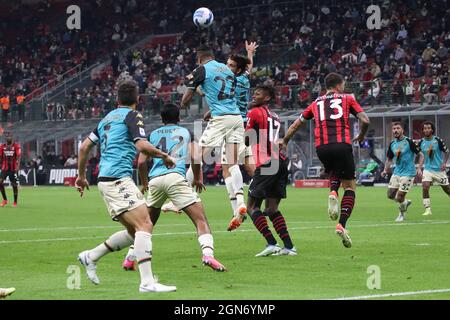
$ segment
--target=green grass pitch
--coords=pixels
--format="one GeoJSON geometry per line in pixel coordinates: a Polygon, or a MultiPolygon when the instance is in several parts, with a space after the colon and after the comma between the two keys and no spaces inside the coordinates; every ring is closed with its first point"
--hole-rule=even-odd
{"type": "MultiPolygon", "coordinates": [[[[398,212],[396,205],[385,197],[386,188],[358,188],[356,208],[348,225],[353,241],[352,249],[345,249],[334,232],[335,222],[330,221],[326,212],[327,191],[323,189],[288,189],[288,198],[282,203],[281,210],[286,218],[290,233],[299,253],[296,257],[287,256],[259,258],[254,257],[266,244],[248,219],[236,232],[227,232],[226,228],[231,216],[230,207],[224,187],[209,187],[202,197],[215,240],[216,256],[230,270],[225,273],[217,273],[201,265],[199,248],[193,225],[185,215],[163,214],[153,234],[153,270],[163,284],[177,285],[177,292],[165,294],[138,294],[139,276],[137,272],[125,272],[120,268],[125,252],[110,254],[99,263],[98,272],[101,282],[99,286],[91,285],[81,267],[81,289],[69,290],[67,284],[70,274],[66,272],[71,265],[79,266],[76,258],[79,252],[93,247],[121,228],[119,224],[111,221],[98,191],[93,187],[81,200],[74,188],[60,187],[21,188],[18,208],[8,206],[0,209],[0,287],[16,286],[17,292],[9,299],[254,299],[323,299],[433,290],[450,288],[450,200],[437,186],[431,190],[433,217],[422,217],[421,188],[415,186],[409,196],[413,203],[407,216],[407,222],[399,224],[394,222],[398,212]],[[367,289],[368,266],[379,266],[381,273],[381,290],[367,289]]],[[[450,292],[399,296],[393,299],[450,299],[450,292]]],[[[11,188],[6,191],[11,198],[11,188]]]]}

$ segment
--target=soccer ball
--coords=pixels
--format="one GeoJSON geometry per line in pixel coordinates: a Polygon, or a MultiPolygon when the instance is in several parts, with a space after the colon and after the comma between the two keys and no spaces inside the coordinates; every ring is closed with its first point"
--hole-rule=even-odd
{"type": "Polygon", "coordinates": [[[200,28],[207,28],[211,26],[214,20],[214,16],[211,10],[207,8],[203,7],[196,10],[193,16],[193,21],[196,26],[200,28]]]}

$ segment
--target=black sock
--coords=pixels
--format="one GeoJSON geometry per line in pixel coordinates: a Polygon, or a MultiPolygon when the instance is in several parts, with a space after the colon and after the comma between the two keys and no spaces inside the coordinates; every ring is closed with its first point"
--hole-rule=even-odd
{"type": "Polygon", "coordinates": [[[258,230],[264,237],[269,245],[276,245],[276,241],[271,231],[270,230],[265,217],[260,210],[256,210],[252,212],[251,217],[253,222],[255,226],[258,230]]]}
{"type": "Polygon", "coordinates": [[[5,200],[6,201],[7,199],[5,191],[4,185],[3,182],[0,186],[0,190],[4,201],[5,200]]]}
{"type": "Polygon", "coordinates": [[[18,195],[18,188],[17,186],[13,186],[14,202],[17,203],[18,195]]]}
{"type": "Polygon", "coordinates": [[[355,202],[355,192],[351,190],[346,190],[342,199],[341,204],[341,213],[339,223],[345,228],[347,220],[348,220],[351,215],[355,202]]]}
{"type": "Polygon", "coordinates": [[[341,183],[340,179],[338,178],[333,174],[331,174],[330,177],[330,191],[335,191],[338,195],[338,193],[341,183]]]}
{"type": "Polygon", "coordinates": [[[294,248],[293,247],[292,241],[288,232],[286,222],[283,216],[279,210],[275,213],[268,216],[272,222],[275,229],[279,236],[282,240],[284,244],[285,248],[290,249],[294,248]]]}

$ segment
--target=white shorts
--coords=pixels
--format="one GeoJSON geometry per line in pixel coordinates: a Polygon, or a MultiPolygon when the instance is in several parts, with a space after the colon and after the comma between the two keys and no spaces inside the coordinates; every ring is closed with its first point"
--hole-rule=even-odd
{"type": "MultiPolygon", "coordinates": [[[[246,158],[250,157],[250,163],[254,163],[252,155],[252,151],[251,146],[247,146],[243,143],[239,145],[238,153],[239,151],[238,158],[238,164],[244,164],[246,158]]],[[[228,164],[228,162],[226,154],[226,144],[223,144],[221,152],[222,156],[221,160],[221,164],[228,164]]]]}
{"type": "Polygon", "coordinates": [[[110,215],[113,220],[117,221],[118,216],[127,211],[132,210],[140,206],[145,204],[144,196],[143,195],[134,182],[131,177],[126,177],[118,180],[105,182],[98,182],[98,187],[110,215]]]}
{"type": "Polygon", "coordinates": [[[413,185],[415,177],[392,175],[392,176],[389,183],[388,188],[397,189],[402,192],[407,193],[410,191],[413,185]]]}
{"type": "Polygon", "coordinates": [[[161,208],[167,199],[168,198],[172,201],[175,206],[181,210],[193,204],[201,201],[197,194],[182,175],[175,173],[171,173],[151,179],[149,183],[149,189],[146,203],[148,207],[161,208]]]}
{"type": "Polygon", "coordinates": [[[226,115],[222,116],[216,116],[209,120],[208,124],[199,141],[199,145],[202,147],[207,147],[212,148],[221,147],[224,143],[233,144],[243,144],[244,131],[243,120],[241,115],[226,115]]]}
{"type": "Polygon", "coordinates": [[[427,170],[423,170],[423,175],[422,182],[430,182],[436,185],[445,186],[449,185],[449,180],[445,172],[442,171],[438,172],[431,171],[427,170]]]}

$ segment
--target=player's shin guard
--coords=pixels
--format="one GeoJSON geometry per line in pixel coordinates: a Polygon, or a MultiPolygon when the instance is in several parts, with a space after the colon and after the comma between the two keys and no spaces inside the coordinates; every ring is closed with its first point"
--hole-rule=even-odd
{"type": "Polygon", "coordinates": [[[89,257],[92,261],[96,262],[102,257],[107,254],[111,252],[118,251],[133,244],[133,239],[127,230],[122,230],[110,236],[106,241],[95,248],[89,251],[89,257]]]}
{"type": "Polygon", "coordinates": [[[240,206],[245,205],[243,191],[243,179],[242,174],[240,170],[239,165],[234,165],[229,168],[230,175],[231,173],[232,185],[236,195],[237,202],[237,206],[240,206]]]}
{"type": "Polygon", "coordinates": [[[330,183],[330,191],[335,191],[338,195],[338,193],[341,183],[340,179],[338,178],[332,173],[331,175],[330,173],[330,179],[329,177],[330,183]]]}
{"type": "Polygon", "coordinates": [[[269,245],[276,245],[276,241],[272,233],[269,228],[266,218],[260,210],[256,210],[252,212],[251,217],[253,222],[255,226],[258,230],[263,236],[266,240],[269,245]]]}
{"type": "Polygon", "coordinates": [[[135,247],[135,254],[139,268],[141,279],[141,286],[149,285],[155,282],[153,277],[151,265],[152,255],[152,247],[151,234],[143,231],[139,231],[135,233],[134,249],[135,247]]]}
{"type": "Polygon", "coordinates": [[[339,221],[340,224],[345,228],[347,220],[348,220],[351,215],[355,202],[356,193],[352,190],[346,190],[342,199],[341,204],[341,213],[339,221]]]}
{"type": "Polygon", "coordinates": [[[213,236],[210,234],[204,234],[198,237],[198,241],[200,245],[202,252],[203,256],[214,256],[214,245],[213,236]]]}
{"type": "Polygon", "coordinates": [[[269,217],[277,233],[282,240],[284,244],[284,247],[288,249],[292,249],[293,248],[293,244],[288,231],[286,222],[284,217],[279,210],[276,213],[269,215],[269,217]]]}
{"type": "Polygon", "coordinates": [[[225,179],[225,183],[228,193],[232,208],[234,214],[236,212],[237,208],[237,201],[235,192],[233,186],[231,177],[229,177],[225,179]]]}

